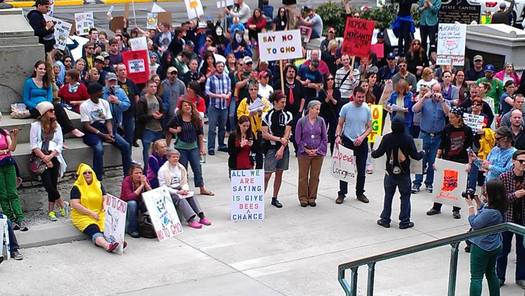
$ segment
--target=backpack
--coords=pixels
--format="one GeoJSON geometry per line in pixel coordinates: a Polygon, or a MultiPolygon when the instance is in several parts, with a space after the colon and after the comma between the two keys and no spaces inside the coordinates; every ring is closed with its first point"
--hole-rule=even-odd
{"type": "Polygon", "coordinates": [[[157,238],[156,233],[150,217],[148,213],[143,213],[139,211],[138,223],[140,236],[146,238],[157,238]]]}
{"type": "Polygon", "coordinates": [[[408,157],[401,151],[400,147],[395,147],[391,150],[391,154],[386,156],[388,157],[387,164],[387,172],[391,173],[394,175],[402,175],[408,173],[408,165],[407,161],[408,157]],[[393,157],[395,153],[396,157],[393,157]]]}

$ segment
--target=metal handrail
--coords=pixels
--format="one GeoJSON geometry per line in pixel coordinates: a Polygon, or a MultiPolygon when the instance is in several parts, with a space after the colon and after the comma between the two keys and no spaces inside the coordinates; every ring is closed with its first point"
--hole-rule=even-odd
{"type": "Polygon", "coordinates": [[[368,265],[367,296],[373,296],[375,266],[377,262],[386,260],[414,253],[447,245],[452,245],[451,254],[449,275],[448,296],[455,296],[457,266],[458,258],[458,247],[460,242],[477,236],[492,234],[494,233],[508,231],[519,234],[525,235],[525,227],[512,223],[503,223],[497,225],[456,235],[449,237],[404,248],[373,256],[345,263],[338,266],[338,280],[344,290],[347,296],[357,296],[357,288],[358,268],[364,265],[368,265]],[[351,275],[350,284],[345,278],[345,271],[351,269],[351,275]]]}

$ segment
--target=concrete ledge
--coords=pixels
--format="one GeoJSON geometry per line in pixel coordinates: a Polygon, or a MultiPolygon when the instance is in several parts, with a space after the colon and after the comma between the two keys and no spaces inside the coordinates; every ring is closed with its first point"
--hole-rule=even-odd
{"type": "Polygon", "coordinates": [[[88,239],[88,237],[73,226],[69,220],[65,220],[52,223],[42,224],[31,227],[29,231],[25,232],[16,231],[16,237],[21,248],[30,248],[65,243],[69,243],[75,241],[88,239]]]}
{"type": "MultiPolygon", "coordinates": [[[[84,4],[84,0],[57,0],[59,1],[55,1],[55,6],[80,6],[84,4]]],[[[13,7],[18,8],[29,8],[33,6],[35,2],[33,1],[8,1],[5,3],[11,4],[13,7]]]]}

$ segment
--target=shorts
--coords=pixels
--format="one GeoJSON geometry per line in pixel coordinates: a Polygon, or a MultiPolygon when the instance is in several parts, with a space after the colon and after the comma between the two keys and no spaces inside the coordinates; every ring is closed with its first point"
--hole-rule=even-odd
{"type": "Polygon", "coordinates": [[[84,229],[83,233],[87,234],[91,239],[94,244],[96,240],[99,237],[103,237],[103,234],[97,224],[90,224],[84,229]]]}
{"type": "Polygon", "coordinates": [[[265,173],[272,173],[278,170],[282,171],[287,170],[288,170],[289,164],[289,150],[290,149],[286,148],[283,154],[283,158],[279,160],[276,159],[276,153],[277,149],[273,148],[269,148],[271,149],[268,149],[265,155],[264,164],[264,169],[265,173]]]}

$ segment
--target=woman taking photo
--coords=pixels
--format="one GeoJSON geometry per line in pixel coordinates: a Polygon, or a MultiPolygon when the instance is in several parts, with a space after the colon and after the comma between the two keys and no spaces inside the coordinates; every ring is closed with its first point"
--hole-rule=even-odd
{"type": "Polygon", "coordinates": [[[166,152],[168,147],[165,139],[159,139],[153,143],[152,148],[152,153],[149,157],[148,160],[147,179],[149,183],[153,189],[159,187],[158,176],[158,170],[164,163],[167,160],[166,156],[166,152]]]}
{"type": "MultiPolygon", "coordinates": [[[[25,82],[23,90],[23,101],[30,112],[32,118],[37,118],[41,115],[36,108],[37,105],[42,102],[47,102],[52,103],[53,98],[51,82],[46,71],[45,61],[37,61],[35,64],[33,74],[25,82]]],[[[57,121],[63,129],[62,130],[65,135],[70,132],[76,137],[81,137],[85,135],[79,129],[74,128],[65,111],[60,104],[53,104],[57,121]]]]}
{"type": "Polygon", "coordinates": [[[104,206],[106,198],[106,191],[94,172],[89,165],[81,163],[78,168],[76,173],[77,177],[70,194],[72,211],[71,214],[71,220],[74,226],[82,232],[88,235],[96,246],[102,247],[108,252],[113,252],[119,245],[118,241],[111,243],[106,240],[103,233],[105,224],[105,215],[104,206]]]}
{"type": "Polygon", "coordinates": [[[335,83],[333,75],[329,74],[326,79],[323,88],[319,92],[319,99],[321,102],[320,115],[328,126],[328,131],[327,133],[328,141],[330,144],[330,151],[332,155],[335,143],[335,133],[337,125],[338,119],[339,111],[344,102],[341,101],[341,96],[339,88],[335,88],[335,83]]]}
{"type": "MultiPolygon", "coordinates": [[[[486,235],[479,236],[469,239],[471,243],[470,262],[470,270],[471,276],[469,296],[480,296],[482,293],[482,287],[483,275],[487,278],[490,296],[500,296],[500,283],[495,270],[497,256],[502,250],[502,233],[494,233],[486,235]]],[[[486,187],[486,193],[487,203],[483,204],[476,194],[473,199],[465,199],[468,206],[469,215],[468,220],[470,225],[473,230],[477,230],[503,223],[504,219],[503,215],[507,207],[506,192],[504,184],[498,179],[487,182],[486,187]]]]}
{"type": "Polygon", "coordinates": [[[209,191],[205,188],[200,161],[200,157],[206,155],[206,148],[204,143],[203,124],[198,111],[196,109],[194,104],[186,99],[182,99],[181,108],[177,111],[175,115],[168,125],[168,131],[166,135],[166,141],[169,148],[172,138],[174,138],[174,146],[180,153],[180,162],[184,167],[188,167],[188,161],[194,174],[194,181],[195,187],[200,187],[200,195],[205,195],[214,196],[213,192],[209,191]]]}
{"type": "Polygon", "coordinates": [[[142,200],[142,193],[152,189],[148,182],[146,177],[143,173],[142,167],[138,164],[132,162],[129,175],[124,178],[121,187],[121,192],[120,199],[127,202],[127,220],[126,231],[132,238],[140,238],[139,232],[138,219],[139,210],[143,213],[147,211],[146,207],[142,200]]]}
{"type": "Polygon", "coordinates": [[[48,217],[52,222],[57,220],[55,209],[57,206],[61,216],[66,217],[67,213],[64,203],[57,188],[58,178],[62,176],[66,170],[66,164],[62,155],[63,145],[63,137],[61,127],[57,122],[53,105],[49,102],[42,102],[37,105],[37,109],[41,115],[38,120],[31,124],[30,137],[30,143],[32,152],[39,162],[44,164],[46,168],[40,175],[44,187],[48,195],[48,217]]]}
{"type": "Polygon", "coordinates": [[[307,106],[307,115],[298,120],[295,130],[295,139],[298,149],[297,154],[299,175],[298,173],[298,196],[301,207],[307,207],[308,205],[315,208],[320,173],[324,157],[327,151],[327,145],[328,141],[327,136],[326,126],[323,118],[319,116],[321,106],[321,102],[317,100],[311,100],[307,106]]]}
{"type": "Polygon", "coordinates": [[[17,190],[17,184],[16,164],[10,153],[15,151],[17,144],[17,136],[20,130],[16,129],[9,132],[3,129],[0,129],[0,179],[3,180],[0,184],[0,205],[7,218],[12,221],[14,230],[27,231],[28,230],[17,190]]]}
{"type": "Polygon", "coordinates": [[[90,98],[87,92],[87,88],[84,84],[79,82],[79,73],[75,70],[70,70],[66,72],[65,79],[65,83],[60,89],[58,93],[58,97],[62,99],[62,103],[67,105],[75,112],[79,113],[80,104],[90,98]]]}
{"type": "Polygon", "coordinates": [[[247,115],[243,115],[238,118],[237,126],[235,132],[231,133],[228,139],[228,154],[229,152],[228,165],[230,170],[246,170],[253,169],[254,165],[253,160],[251,156],[254,142],[254,136],[251,130],[250,119],[247,115]]]}

